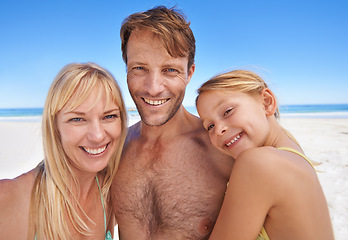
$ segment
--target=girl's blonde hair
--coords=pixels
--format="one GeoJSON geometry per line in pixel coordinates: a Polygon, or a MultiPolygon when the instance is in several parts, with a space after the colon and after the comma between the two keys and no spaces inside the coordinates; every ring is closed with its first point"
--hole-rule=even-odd
{"type": "MultiPolygon", "coordinates": [[[[257,74],[250,71],[244,70],[234,70],[228,72],[217,75],[213,77],[203,84],[197,91],[198,95],[196,99],[196,104],[199,97],[199,95],[205,92],[216,90],[225,90],[236,91],[248,94],[252,96],[259,96],[263,89],[268,88],[266,82],[257,74]]],[[[276,110],[275,115],[278,119],[279,115],[279,111],[277,106],[276,110]]]]}
{"type": "MultiPolygon", "coordinates": [[[[203,83],[201,87],[197,90],[198,94],[196,101],[197,106],[197,101],[199,97],[202,93],[210,91],[219,90],[235,91],[243,93],[248,94],[256,97],[260,95],[263,89],[269,88],[267,84],[260,76],[253,72],[245,70],[235,70],[217,75],[208,80],[207,82],[203,83]]],[[[288,132],[285,128],[281,127],[284,132],[299,146],[300,146],[296,139],[288,132]]],[[[279,110],[277,105],[274,115],[279,120],[279,110]]]]}
{"type": "MultiPolygon", "coordinates": [[[[96,101],[101,97],[101,94],[106,94],[107,101],[116,103],[120,107],[121,129],[121,134],[116,151],[111,158],[107,166],[100,172],[104,177],[101,189],[104,201],[108,200],[110,186],[118,166],[127,130],[127,115],[121,91],[115,79],[108,71],[93,63],[86,63],[84,64],[75,63],[64,66],[54,80],[49,90],[46,100],[42,117],[42,133],[43,139],[44,159],[38,166],[38,173],[36,177],[32,193],[30,214],[33,228],[36,235],[39,239],[72,239],[71,235],[69,231],[68,223],[72,223],[73,228],[81,234],[90,234],[90,230],[87,225],[78,212],[84,213],[71,190],[72,184],[79,190],[79,184],[72,171],[66,154],[63,148],[56,121],[57,113],[66,105],[72,110],[76,108],[88,97],[92,90],[99,87],[100,91],[99,96],[96,101]]],[[[85,213],[84,216],[92,222],[85,213]]]]}

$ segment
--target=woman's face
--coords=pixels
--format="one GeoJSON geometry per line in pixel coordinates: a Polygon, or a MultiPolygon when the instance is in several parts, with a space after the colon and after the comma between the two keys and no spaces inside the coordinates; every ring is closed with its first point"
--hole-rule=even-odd
{"type": "Polygon", "coordinates": [[[121,127],[120,108],[115,102],[107,101],[105,90],[100,87],[96,87],[80,106],[73,110],[69,111],[70,101],[57,113],[57,125],[63,148],[67,156],[73,170],[82,173],[95,173],[104,169],[107,165],[113,154],[116,150],[121,133],[121,127]],[[98,97],[99,91],[103,91],[98,97]]]}

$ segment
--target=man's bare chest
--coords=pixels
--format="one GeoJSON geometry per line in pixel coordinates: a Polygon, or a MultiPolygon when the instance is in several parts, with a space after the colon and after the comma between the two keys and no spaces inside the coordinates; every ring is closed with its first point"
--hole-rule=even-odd
{"type": "Polygon", "coordinates": [[[209,234],[216,220],[219,209],[220,209],[226,187],[226,180],[221,177],[214,169],[214,165],[212,165],[206,155],[200,153],[188,152],[185,153],[181,152],[174,153],[172,149],[170,152],[163,151],[159,152],[144,152],[140,155],[134,155],[124,158],[117,173],[114,190],[115,202],[115,210],[117,219],[122,222],[122,219],[131,219],[143,226],[145,225],[150,233],[164,233],[167,231],[177,231],[181,232],[191,239],[200,239],[205,235],[209,234]]]}

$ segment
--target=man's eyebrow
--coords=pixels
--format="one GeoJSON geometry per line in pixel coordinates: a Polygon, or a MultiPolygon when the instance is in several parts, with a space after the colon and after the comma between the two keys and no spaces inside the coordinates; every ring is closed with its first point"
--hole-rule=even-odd
{"type": "Polygon", "coordinates": [[[165,64],[161,67],[168,68],[175,68],[181,70],[185,69],[182,67],[184,66],[179,65],[181,64],[172,63],[166,64],[168,63],[165,64]]]}
{"type": "Polygon", "coordinates": [[[134,62],[128,62],[127,66],[128,64],[128,66],[141,65],[148,65],[145,63],[140,61],[136,61],[134,62]]]}

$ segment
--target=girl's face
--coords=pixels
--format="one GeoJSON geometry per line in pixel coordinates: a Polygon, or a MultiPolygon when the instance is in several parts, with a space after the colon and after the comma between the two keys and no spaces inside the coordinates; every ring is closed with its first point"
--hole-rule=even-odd
{"type": "Polygon", "coordinates": [[[209,136],[212,143],[218,150],[236,159],[244,150],[251,148],[259,147],[263,145],[269,133],[269,126],[267,118],[267,114],[261,96],[257,97],[253,97],[247,94],[235,91],[221,90],[215,90],[202,93],[199,97],[197,103],[197,110],[203,122],[204,128],[208,130],[209,136]]]}
{"type": "Polygon", "coordinates": [[[100,87],[96,87],[81,105],[73,110],[69,110],[69,102],[57,113],[57,125],[63,147],[73,170],[78,173],[95,173],[100,171],[106,167],[117,147],[121,132],[121,128],[120,107],[114,102],[110,100],[107,106],[107,100],[105,92],[102,92],[98,99],[98,91],[104,91],[100,87]]]}

